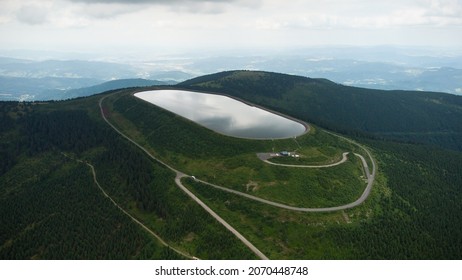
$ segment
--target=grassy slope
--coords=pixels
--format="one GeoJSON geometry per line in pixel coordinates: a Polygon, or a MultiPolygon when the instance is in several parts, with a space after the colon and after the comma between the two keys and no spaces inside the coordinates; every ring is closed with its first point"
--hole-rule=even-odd
{"type": "MultiPolygon", "coordinates": [[[[247,182],[246,168],[255,169],[252,175],[256,178],[267,177],[268,182],[279,182],[281,186],[273,186],[256,193],[277,200],[292,203],[307,203],[323,205],[333,205],[332,198],[336,204],[350,202],[360,194],[352,195],[344,190],[324,190],[325,185],[352,175],[356,181],[362,172],[359,163],[355,157],[341,167],[323,170],[301,170],[269,166],[256,159],[255,152],[264,149],[271,151],[273,146],[285,147],[289,144],[296,148],[302,145],[308,151],[314,149],[321,151],[324,158],[331,154],[336,154],[339,159],[342,150],[356,150],[353,146],[315,128],[310,134],[298,140],[298,144],[292,140],[270,141],[260,141],[238,140],[213,133],[176,116],[130,96],[115,97],[104,106],[113,106],[114,110],[111,114],[111,119],[117,122],[120,128],[132,135],[140,142],[145,144],[151,152],[181,170],[198,171],[194,174],[211,181],[223,182],[225,186],[240,186],[239,190],[247,191],[242,184],[229,182],[239,182],[244,173],[243,182],[247,182]],[[307,194],[306,184],[312,184],[311,180],[321,184],[316,186],[307,194]],[[235,173],[236,176],[226,176],[226,172],[235,173]],[[213,176],[217,169],[222,176],[213,176]],[[196,139],[200,139],[199,145],[195,145],[196,139]],[[221,143],[218,149],[214,143],[221,143]],[[316,190],[318,195],[313,195],[316,190]]],[[[341,252],[333,243],[331,236],[320,237],[325,229],[340,224],[347,224],[342,212],[323,214],[312,214],[291,212],[264,205],[212,189],[206,185],[193,189],[229,222],[272,258],[355,258],[351,248],[343,248],[341,252]],[[313,249],[307,250],[307,241],[313,249]]],[[[375,211],[370,209],[370,202],[378,199],[382,195],[377,186],[374,190],[374,198],[368,201],[365,206],[349,211],[355,224],[375,211]]],[[[362,191],[364,187],[363,181],[355,191],[362,191]]],[[[353,186],[347,182],[346,187],[353,186]]]]}
{"type": "Polygon", "coordinates": [[[290,168],[271,165],[263,162],[255,155],[259,152],[266,152],[299,149],[309,157],[312,150],[316,151],[314,160],[331,159],[330,155],[337,159],[341,158],[341,154],[346,151],[358,151],[356,147],[347,142],[313,127],[310,133],[299,137],[296,141],[292,139],[268,141],[238,139],[217,134],[193,123],[132,96],[128,95],[119,98],[113,104],[114,110],[111,117],[118,123],[123,124],[123,129],[135,137],[142,143],[146,143],[159,158],[185,173],[210,182],[276,201],[302,207],[321,207],[341,205],[354,201],[360,196],[365,187],[365,183],[361,180],[362,168],[360,161],[351,155],[346,163],[333,168],[321,169],[290,168]]]}
{"type": "Polygon", "coordinates": [[[460,169],[462,162],[462,154],[421,146],[376,141],[367,143],[375,147],[375,151],[381,171],[374,186],[371,196],[360,206],[346,211],[322,214],[302,213],[281,210],[212,189],[191,180],[186,180],[185,184],[197,193],[213,208],[258,246],[271,258],[320,259],[461,259],[462,245],[461,239],[462,209],[459,202],[462,197],[460,169]]]}

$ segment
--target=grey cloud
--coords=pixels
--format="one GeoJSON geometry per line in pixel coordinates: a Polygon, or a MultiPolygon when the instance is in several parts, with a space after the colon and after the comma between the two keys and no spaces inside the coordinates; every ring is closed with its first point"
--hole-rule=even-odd
{"type": "Polygon", "coordinates": [[[74,3],[84,3],[89,5],[93,4],[106,5],[124,5],[132,7],[154,5],[170,7],[172,10],[180,12],[203,14],[219,14],[224,12],[231,6],[240,6],[253,9],[260,6],[260,0],[185,0],[67,0],[74,3]]]}
{"type": "Polygon", "coordinates": [[[24,6],[17,12],[16,17],[19,21],[27,24],[34,25],[38,25],[43,24],[47,22],[48,14],[48,10],[43,7],[36,5],[27,5],[29,6],[24,6]]]}
{"type": "Polygon", "coordinates": [[[181,3],[188,3],[192,4],[203,3],[229,3],[236,2],[236,0],[70,0],[68,1],[75,2],[86,3],[93,4],[91,3],[113,4],[156,4],[171,5],[181,3]]]}

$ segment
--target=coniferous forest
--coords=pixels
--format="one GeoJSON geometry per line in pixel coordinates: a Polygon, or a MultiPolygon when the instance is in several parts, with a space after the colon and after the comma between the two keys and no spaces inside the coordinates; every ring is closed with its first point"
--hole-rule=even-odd
{"type": "Polygon", "coordinates": [[[191,239],[184,250],[188,253],[200,253],[201,257],[214,259],[253,258],[252,254],[229,233],[175,187],[173,182],[174,174],[146,157],[138,149],[119,137],[101,122],[91,119],[85,110],[58,110],[51,103],[51,110],[36,110],[37,104],[12,102],[2,103],[3,125],[1,152],[6,160],[2,160],[1,188],[0,192],[2,220],[0,235],[0,256],[4,259],[125,259],[129,258],[180,259],[184,257],[164,246],[124,215],[102,195],[93,182],[91,171],[85,164],[71,158],[91,163],[95,167],[98,179],[106,190],[119,204],[137,214],[145,224],[149,225],[173,246],[181,246],[182,239],[191,239]]]}
{"type": "MultiPolygon", "coordinates": [[[[174,183],[175,174],[118,134],[101,119],[98,104],[99,99],[108,93],[121,97],[106,107],[113,121],[119,121],[120,127],[137,127],[144,135],[150,128],[154,114],[146,112],[153,107],[129,95],[136,90],[125,89],[86,98],[57,102],[28,103],[24,102],[0,102],[0,259],[187,259],[175,250],[203,259],[256,259],[255,255],[227,230],[180,190],[174,183]],[[105,191],[116,203],[162,238],[169,246],[164,245],[117,208],[97,187],[89,164],[94,167],[97,180],[105,191]]],[[[188,187],[271,258],[294,259],[460,259],[462,255],[462,159],[459,122],[453,116],[460,111],[461,98],[402,92],[380,92],[388,97],[375,97],[379,92],[345,87],[342,93],[354,99],[358,107],[362,102],[380,104],[386,100],[386,105],[397,110],[388,110],[388,116],[369,118],[375,109],[367,110],[360,117],[356,109],[350,112],[339,104],[337,93],[309,103],[315,93],[298,94],[302,89],[301,83],[316,83],[316,89],[326,92],[335,91],[339,87],[327,81],[308,81],[299,77],[283,76],[281,81],[243,73],[229,77],[227,72],[183,83],[182,87],[232,94],[240,91],[239,97],[315,124],[319,127],[333,129],[369,147],[378,163],[379,176],[370,198],[362,206],[339,213],[317,214],[291,213],[254,203],[234,195],[207,188],[192,180],[184,181],[188,187]],[[400,122],[395,114],[409,103],[408,117],[395,129],[390,124],[400,122]],[[422,112],[434,112],[432,121],[420,120],[422,112]],[[341,221],[345,215],[350,221],[341,221]],[[392,105],[400,99],[402,104],[392,105]]],[[[219,143],[213,143],[223,136],[208,137],[203,128],[193,126],[181,120],[169,118],[169,114],[157,113],[156,117],[168,125],[168,129],[154,129],[146,137],[151,149],[168,159],[176,149],[185,155],[206,158],[220,154],[219,143]],[[174,146],[171,139],[179,135],[186,141],[183,147],[174,146]]],[[[235,140],[222,138],[228,144],[221,147],[224,155],[232,155],[241,149],[252,151],[254,147],[235,140]]]]}

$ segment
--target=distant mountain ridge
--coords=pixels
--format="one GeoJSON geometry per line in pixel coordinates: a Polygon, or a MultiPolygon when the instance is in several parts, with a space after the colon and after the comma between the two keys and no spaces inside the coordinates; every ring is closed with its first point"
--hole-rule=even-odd
{"type": "Polygon", "coordinates": [[[54,77],[33,78],[21,77],[12,77],[0,76],[0,100],[5,101],[22,101],[45,100],[55,99],[54,94],[57,92],[64,91],[65,89],[80,88],[96,85],[102,83],[103,81],[97,79],[87,78],[76,78],[54,77]]]}
{"type": "Polygon", "coordinates": [[[136,75],[136,71],[131,67],[127,65],[118,63],[95,61],[71,60],[48,60],[40,61],[0,57],[0,75],[8,77],[39,78],[49,77],[78,78],[92,78],[96,80],[106,80],[133,77],[136,75]]]}
{"type": "Polygon", "coordinates": [[[117,88],[158,85],[174,84],[192,77],[190,74],[181,71],[160,69],[155,66],[149,66],[99,61],[73,60],[34,60],[0,57],[0,100],[7,101],[58,100],[86,96],[117,88]],[[117,80],[121,82],[112,82],[117,80]]]}
{"type": "Polygon", "coordinates": [[[340,85],[325,79],[314,79],[298,76],[268,72],[256,71],[227,71],[195,78],[178,84],[179,87],[203,91],[224,93],[256,103],[331,129],[346,132],[350,134],[358,133],[366,133],[380,138],[400,140],[432,144],[451,149],[462,150],[462,97],[444,93],[411,91],[390,91],[367,89],[340,85]]]}
{"type": "Polygon", "coordinates": [[[111,90],[118,89],[134,87],[144,87],[160,85],[168,85],[172,83],[164,81],[151,80],[141,79],[122,79],[110,81],[100,84],[94,86],[76,89],[61,91],[57,92],[57,94],[63,97],[59,99],[66,99],[80,97],[88,96],[99,93],[111,90]]]}
{"type": "Polygon", "coordinates": [[[110,90],[133,87],[141,87],[159,85],[167,85],[175,82],[140,79],[124,79],[102,82],[98,80],[88,79],[58,78],[22,78],[0,77],[0,100],[7,101],[25,101],[48,100],[61,100],[79,97],[84,97],[110,90]],[[71,89],[58,89],[63,87],[71,89]],[[82,84],[87,86],[81,86],[82,84]]]}

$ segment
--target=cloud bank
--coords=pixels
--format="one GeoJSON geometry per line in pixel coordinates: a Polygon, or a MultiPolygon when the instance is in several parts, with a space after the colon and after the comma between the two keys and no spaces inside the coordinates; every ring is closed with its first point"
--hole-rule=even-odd
{"type": "Polygon", "coordinates": [[[237,48],[284,48],[317,45],[431,45],[462,46],[462,0],[395,0],[381,1],[359,0],[292,0],[288,1],[276,0],[96,0],[0,0],[0,46],[20,47],[33,45],[58,48],[91,48],[97,46],[101,48],[105,46],[125,48],[143,47],[164,50],[182,49],[237,48]]]}
{"type": "Polygon", "coordinates": [[[38,25],[43,24],[47,22],[48,15],[48,11],[47,8],[42,5],[30,4],[32,5],[26,5],[21,7],[18,11],[16,15],[17,19],[21,22],[32,25],[38,25]]]}

